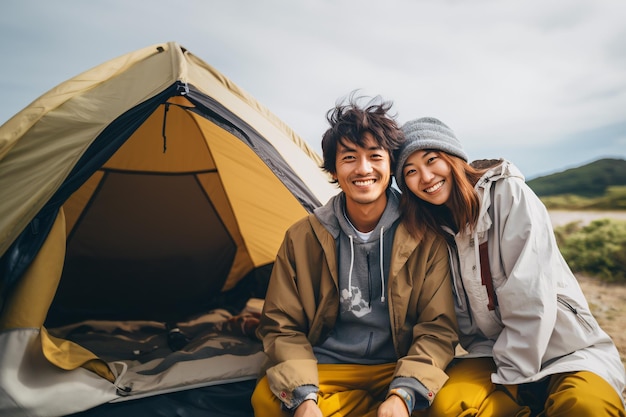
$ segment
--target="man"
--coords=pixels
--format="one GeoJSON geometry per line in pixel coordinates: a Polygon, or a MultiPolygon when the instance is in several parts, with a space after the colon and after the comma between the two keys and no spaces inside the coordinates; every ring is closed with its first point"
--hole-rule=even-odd
{"type": "Polygon", "coordinates": [[[265,376],[260,380],[251,399],[256,417],[285,415],[304,416],[408,416],[412,411],[427,407],[448,377],[443,370],[452,359],[457,341],[456,325],[446,244],[432,233],[414,239],[400,222],[399,193],[390,187],[393,168],[393,152],[402,144],[404,137],[393,117],[388,114],[392,103],[374,99],[361,108],[353,94],[347,104],[338,104],[326,114],[330,127],[322,138],[323,169],[329,173],[342,190],[327,203],[289,228],[275,261],[257,334],[262,339],[268,359],[265,376]]]}

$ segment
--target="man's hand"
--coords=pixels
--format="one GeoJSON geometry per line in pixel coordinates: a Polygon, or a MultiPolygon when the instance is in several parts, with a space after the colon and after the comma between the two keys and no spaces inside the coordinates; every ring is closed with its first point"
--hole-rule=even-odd
{"type": "Polygon", "coordinates": [[[407,408],[406,404],[403,399],[396,395],[390,395],[379,407],[377,413],[377,417],[409,417],[409,412],[407,408]]]}
{"type": "Polygon", "coordinates": [[[306,400],[297,407],[294,413],[294,417],[323,417],[322,413],[316,402],[312,400],[306,400]]]}

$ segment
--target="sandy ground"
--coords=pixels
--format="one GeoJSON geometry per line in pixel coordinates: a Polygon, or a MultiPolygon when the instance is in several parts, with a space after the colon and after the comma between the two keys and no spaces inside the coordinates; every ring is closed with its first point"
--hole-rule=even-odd
{"type": "Polygon", "coordinates": [[[590,306],[592,312],[598,321],[601,327],[610,335],[617,345],[623,363],[626,364],[626,332],[623,327],[626,323],[626,285],[622,284],[606,283],[596,278],[579,275],[576,276],[590,306]]]}
{"type": "MultiPolygon", "coordinates": [[[[593,313],[601,327],[610,335],[617,347],[623,364],[626,365],[626,332],[623,327],[626,323],[626,285],[620,284],[605,283],[597,278],[577,275],[578,280],[593,313]]],[[[626,401],[626,388],[622,394],[626,401]]]]}

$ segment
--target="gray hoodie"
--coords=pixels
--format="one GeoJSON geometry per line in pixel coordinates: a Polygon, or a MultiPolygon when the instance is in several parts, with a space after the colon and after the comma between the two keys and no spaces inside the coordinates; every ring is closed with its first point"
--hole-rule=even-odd
{"type": "Polygon", "coordinates": [[[335,327],[326,340],[320,345],[313,348],[319,363],[343,363],[376,364],[393,362],[398,359],[393,346],[386,293],[392,244],[396,228],[399,222],[399,193],[394,189],[389,188],[387,192],[388,203],[379,222],[366,242],[361,240],[345,214],[345,196],[343,192],[333,197],[329,203],[317,209],[315,215],[331,234],[335,240],[338,253],[339,273],[340,311],[335,327]]]}

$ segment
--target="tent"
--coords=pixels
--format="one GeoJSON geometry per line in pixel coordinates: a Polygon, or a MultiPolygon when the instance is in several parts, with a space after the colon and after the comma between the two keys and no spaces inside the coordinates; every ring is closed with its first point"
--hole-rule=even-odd
{"type": "Polygon", "coordinates": [[[168,395],[255,379],[262,359],[259,341],[235,332],[229,323],[258,308],[263,297],[268,274],[286,228],[338,192],[320,168],[320,157],[283,122],[223,75],[178,44],[171,42],[150,46],[106,62],[52,88],[0,127],[0,416],[59,416],[99,409],[108,404],[136,403],[149,398],[163,400],[168,395]],[[184,344],[171,348],[172,336],[183,336],[184,344]]]}

